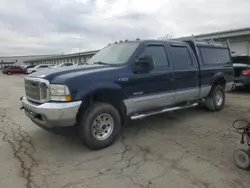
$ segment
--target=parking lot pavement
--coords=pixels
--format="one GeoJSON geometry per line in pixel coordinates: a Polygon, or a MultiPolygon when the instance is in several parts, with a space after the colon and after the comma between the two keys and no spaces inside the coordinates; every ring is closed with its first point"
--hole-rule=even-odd
{"type": "Polygon", "coordinates": [[[238,118],[249,118],[250,108],[250,94],[242,92],[228,94],[225,110],[217,113],[212,113],[202,109],[189,109],[169,114],[163,114],[141,120],[130,122],[122,132],[119,138],[113,146],[99,151],[90,151],[79,142],[74,134],[66,136],[55,135],[43,130],[32,123],[21,111],[19,99],[24,94],[23,81],[23,76],[19,75],[6,76],[0,74],[0,166],[0,186],[8,188],[31,188],[35,187],[64,188],[84,188],[93,187],[110,188],[114,187],[125,188],[158,188],[162,187],[175,188],[181,187],[202,188],[214,187],[225,188],[249,187],[250,183],[249,172],[238,169],[233,163],[232,155],[235,149],[245,147],[239,144],[240,137],[231,127],[232,121],[238,118]]]}

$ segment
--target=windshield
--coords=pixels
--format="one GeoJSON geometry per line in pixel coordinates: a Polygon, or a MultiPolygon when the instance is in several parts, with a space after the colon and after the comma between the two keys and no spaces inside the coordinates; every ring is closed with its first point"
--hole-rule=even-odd
{"type": "Polygon", "coordinates": [[[126,63],[136,49],[139,45],[139,43],[118,43],[120,44],[116,44],[108,46],[104,48],[96,54],[90,59],[88,60],[87,64],[100,64],[117,65],[121,65],[126,63]]]}

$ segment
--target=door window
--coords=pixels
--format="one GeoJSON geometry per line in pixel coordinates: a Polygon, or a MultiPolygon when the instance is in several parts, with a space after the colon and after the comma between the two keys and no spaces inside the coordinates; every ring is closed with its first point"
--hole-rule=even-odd
{"type": "Polygon", "coordinates": [[[171,46],[170,48],[172,57],[175,70],[184,70],[193,66],[193,63],[189,52],[186,46],[171,46]]]}
{"type": "Polygon", "coordinates": [[[149,45],[151,46],[146,46],[146,47],[143,52],[141,56],[141,57],[146,55],[150,55],[153,59],[155,68],[156,67],[167,66],[169,65],[166,54],[165,49],[163,45],[149,45]]]}

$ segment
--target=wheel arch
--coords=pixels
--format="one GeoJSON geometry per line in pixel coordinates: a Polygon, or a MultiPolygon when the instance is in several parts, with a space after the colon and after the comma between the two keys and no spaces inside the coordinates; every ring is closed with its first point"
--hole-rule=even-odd
{"type": "Polygon", "coordinates": [[[211,82],[211,86],[213,87],[217,85],[220,85],[224,87],[222,88],[225,88],[226,82],[226,80],[224,74],[222,72],[218,72],[220,73],[215,74],[211,82]]]}
{"type": "Polygon", "coordinates": [[[126,119],[127,109],[125,103],[124,105],[124,100],[126,97],[126,96],[120,87],[116,85],[111,86],[113,87],[100,87],[86,91],[86,89],[83,95],[81,95],[81,97],[82,103],[80,107],[76,116],[76,120],[78,123],[81,114],[82,114],[84,110],[86,110],[89,106],[95,102],[101,102],[108,103],[115,107],[119,113],[121,117],[122,123],[126,119]]]}

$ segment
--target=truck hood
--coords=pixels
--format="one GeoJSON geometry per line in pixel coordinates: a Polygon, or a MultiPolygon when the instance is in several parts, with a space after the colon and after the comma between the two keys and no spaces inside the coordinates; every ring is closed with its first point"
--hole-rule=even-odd
{"type": "Polygon", "coordinates": [[[60,79],[65,79],[70,78],[81,75],[90,74],[92,73],[105,71],[110,70],[118,68],[116,67],[105,65],[78,65],[80,66],[76,66],[64,67],[54,68],[48,69],[31,74],[27,77],[34,77],[46,79],[50,81],[55,78],[58,77],[62,78],[60,79]]]}

